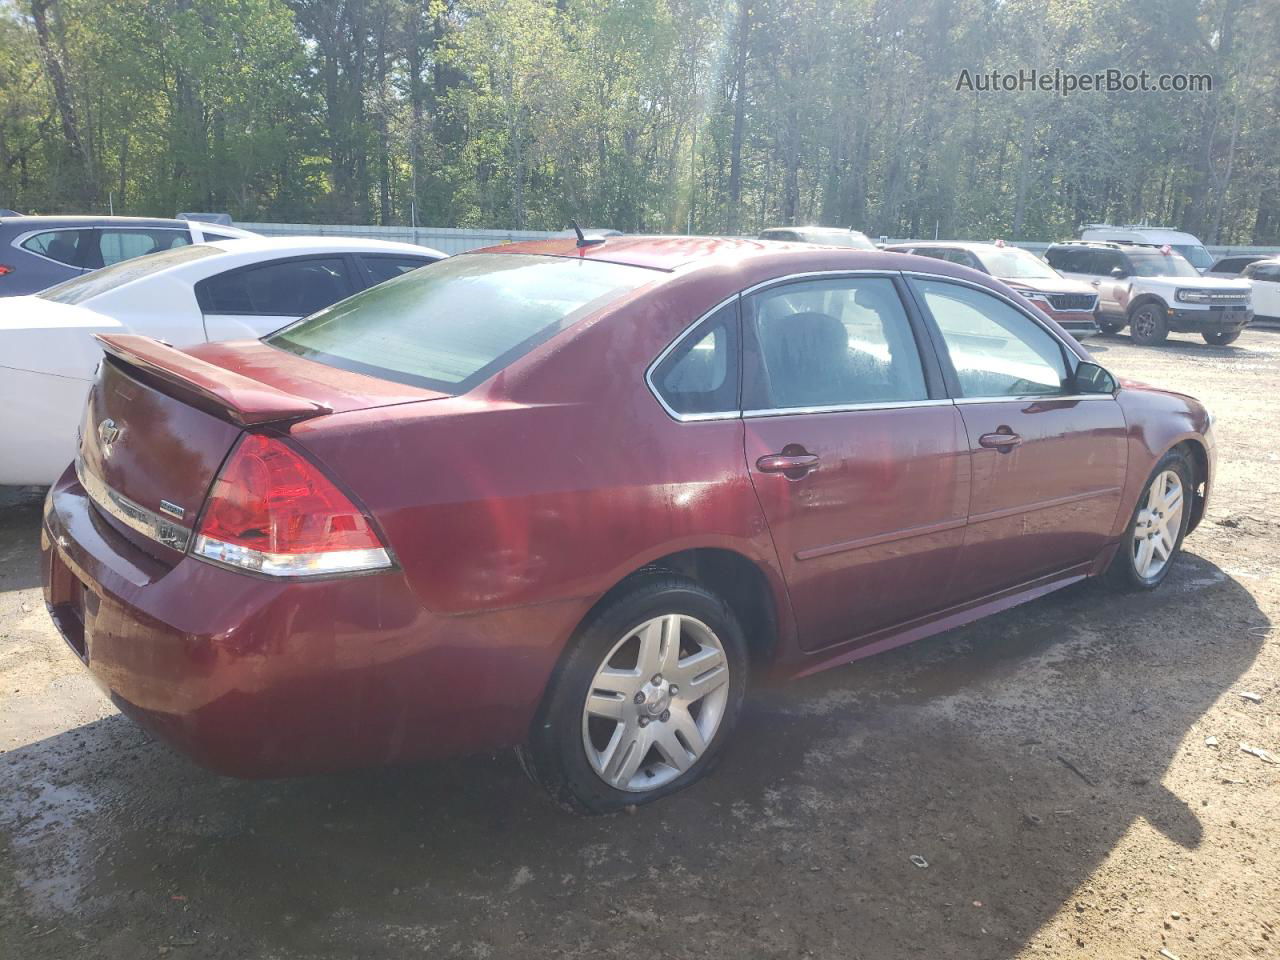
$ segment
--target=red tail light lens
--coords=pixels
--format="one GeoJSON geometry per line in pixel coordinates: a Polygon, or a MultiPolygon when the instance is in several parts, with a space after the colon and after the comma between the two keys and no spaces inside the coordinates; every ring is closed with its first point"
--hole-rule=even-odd
{"type": "Polygon", "coordinates": [[[14,272],[14,267],[4,264],[0,264],[0,276],[4,276],[14,272]]]}
{"type": "Polygon", "coordinates": [[[265,574],[288,577],[325,575],[382,569],[391,566],[390,557],[368,518],[317,466],[279,439],[250,433],[241,440],[218,476],[197,532],[194,553],[203,558],[265,574]]]}

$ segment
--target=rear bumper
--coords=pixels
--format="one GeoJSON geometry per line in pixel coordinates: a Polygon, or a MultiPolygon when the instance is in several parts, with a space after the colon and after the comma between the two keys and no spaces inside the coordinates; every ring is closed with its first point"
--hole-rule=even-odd
{"type": "Polygon", "coordinates": [[[199,763],[220,772],[245,777],[291,776],[453,755],[523,742],[560,649],[558,644],[581,611],[578,601],[461,617],[437,617],[424,609],[400,572],[307,582],[280,582],[244,574],[187,557],[168,567],[133,546],[98,516],[71,470],[47,494],[42,533],[42,568],[46,603],[57,627],[113,702],[125,713],[199,763]]]}

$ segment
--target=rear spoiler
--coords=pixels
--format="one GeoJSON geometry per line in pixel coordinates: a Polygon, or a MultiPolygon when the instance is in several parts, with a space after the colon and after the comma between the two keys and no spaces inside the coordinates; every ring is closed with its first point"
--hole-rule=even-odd
{"type": "Polygon", "coordinates": [[[288,393],[225,368],[199,359],[148,337],[128,334],[100,334],[96,336],[108,357],[163,383],[167,391],[179,395],[193,405],[245,427],[268,423],[300,420],[332,412],[328,406],[288,393]]]}

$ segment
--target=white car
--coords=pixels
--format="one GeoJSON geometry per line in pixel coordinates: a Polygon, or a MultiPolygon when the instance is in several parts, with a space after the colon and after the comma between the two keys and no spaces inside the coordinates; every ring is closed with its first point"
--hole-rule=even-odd
{"type": "Polygon", "coordinates": [[[49,485],[56,479],[75,456],[76,434],[87,391],[102,354],[96,333],[139,333],[179,347],[220,340],[256,338],[373,285],[445,257],[442,252],[410,244],[352,238],[258,237],[184,246],[123,262],[64,282],[34,295],[4,299],[0,315],[0,485],[49,485]]]}
{"type": "Polygon", "coordinates": [[[1251,263],[1243,270],[1241,277],[1250,283],[1252,290],[1252,300],[1255,317],[1271,322],[1280,322],[1280,259],[1266,259],[1251,263]]]}

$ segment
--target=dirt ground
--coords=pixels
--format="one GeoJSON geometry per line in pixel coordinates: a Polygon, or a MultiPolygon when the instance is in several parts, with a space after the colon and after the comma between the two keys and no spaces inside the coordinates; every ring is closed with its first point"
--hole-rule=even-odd
{"type": "Polygon", "coordinates": [[[1221,349],[1181,336],[1162,348],[1138,348],[1123,336],[1090,341],[1099,360],[1117,373],[1199,395],[1216,414],[1221,467],[1209,515],[1160,591],[1132,598],[1083,584],[986,621],[803,682],[751,693],[736,744],[718,771],[689,792],[629,816],[575,820],[549,805],[507,754],[421,767],[288,782],[241,782],[208,775],[149,739],[104,700],[49,623],[38,591],[38,497],[7,491],[0,512],[0,958],[262,958],[433,957],[750,958],[1280,958],[1280,768],[1241,750],[1244,745],[1280,751],[1280,542],[1280,413],[1280,332],[1258,330],[1221,349]]]}

